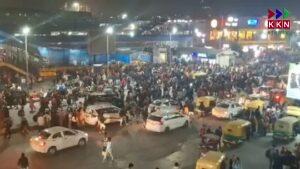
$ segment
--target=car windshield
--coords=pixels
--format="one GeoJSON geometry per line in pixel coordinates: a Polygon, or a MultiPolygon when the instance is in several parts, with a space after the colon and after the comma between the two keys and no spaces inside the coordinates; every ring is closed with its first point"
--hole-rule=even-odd
{"type": "Polygon", "coordinates": [[[161,121],[162,117],[156,116],[151,115],[148,119],[155,121],[161,121]]]}
{"type": "Polygon", "coordinates": [[[218,104],[218,107],[224,108],[228,108],[229,106],[229,105],[225,103],[222,103],[218,104]]]}
{"type": "Polygon", "coordinates": [[[39,137],[43,138],[41,139],[46,139],[50,137],[51,134],[49,132],[43,131],[39,133],[39,137]]]}

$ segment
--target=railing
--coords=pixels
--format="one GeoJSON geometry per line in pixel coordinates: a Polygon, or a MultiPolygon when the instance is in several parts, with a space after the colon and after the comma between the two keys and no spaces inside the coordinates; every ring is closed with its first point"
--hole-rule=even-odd
{"type": "MultiPolygon", "coordinates": [[[[5,45],[3,49],[0,50],[0,61],[4,62],[9,63],[17,67],[26,71],[26,62],[25,51],[19,48],[14,47],[5,45]]],[[[36,76],[38,75],[39,70],[43,65],[42,59],[37,56],[29,55],[28,64],[28,72],[33,75],[36,76]]]]}

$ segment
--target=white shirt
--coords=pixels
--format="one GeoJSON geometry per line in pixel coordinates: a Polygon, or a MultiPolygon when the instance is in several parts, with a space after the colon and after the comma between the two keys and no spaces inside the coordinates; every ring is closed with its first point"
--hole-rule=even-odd
{"type": "Polygon", "coordinates": [[[112,145],[110,141],[108,141],[106,145],[106,151],[108,152],[112,152],[112,145]]]}

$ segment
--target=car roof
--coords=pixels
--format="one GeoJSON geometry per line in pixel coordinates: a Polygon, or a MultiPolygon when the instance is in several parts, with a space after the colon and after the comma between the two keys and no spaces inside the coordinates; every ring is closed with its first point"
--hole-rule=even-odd
{"type": "Polygon", "coordinates": [[[110,103],[106,102],[99,102],[101,103],[97,103],[92,105],[87,106],[87,110],[91,109],[95,110],[99,109],[112,108],[119,108],[115,106],[110,103]]]}
{"type": "Polygon", "coordinates": [[[172,112],[164,111],[156,111],[152,113],[151,114],[151,115],[156,116],[162,117],[167,115],[180,114],[178,111],[170,111],[172,112]]]}
{"type": "Polygon", "coordinates": [[[55,134],[55,133],[63,131],[69,130],[71,129],[59,126],[54,126],[56,127],[52,127],[44,129],[43,131],[45,131],[51,134],[55,134]]]}

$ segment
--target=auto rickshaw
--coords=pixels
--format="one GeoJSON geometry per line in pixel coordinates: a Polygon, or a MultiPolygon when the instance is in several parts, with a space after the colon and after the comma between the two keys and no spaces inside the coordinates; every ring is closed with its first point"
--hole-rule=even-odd
{"type": "Polygon", "coordinates": [[[253,95],[249,95],[245,100],[244,104],[244,108],[247,110],[257,110],[255,109],[260,108],[261,113],[264,107],[266,107],[267,101],[266,103],[266,99],[258,94],[251,94],[253,95]]]}
{"type": "Polygon", "coordinates": [[[225,154],[220,152],[212,151],[210,151],[203,156],[197,160],[196,167],[195,169],[224,169],[226,168],[225,159],[225,154]]]}
{"type": "Polygon", "coordinates": [[[248,121],[240,119],[236,119],[238,120],[230,121],[223,127],[223,140],[224,146],[228,145],[228,144],[232,145],[236,145],[241,143],[246,140],[249,139],[251,123],[248,121]]]}
{"type": "Polygon", "coordinates": [[[299,132],[300,134],[300,121],[298,118],[290,116],[286,116],[276,121],[275,126],[273,134],[273,140],[276,141],[289,141],[294,139],[299,132]]]}
{"type": "Polygon", "coordinates": [[[294,106],[287,106],[287,110],[286,114],[289,116],[298,117],[296,118],[300,119],[300,107],[294,106]]]}
{"type": "Polygon", "coordinates": [[[196,113],[200,116],[204,116],[206,115],[208,114],[206,113],[211,111],[214,106],[215,108],[216,102],[216,98],[212,96],[200,96],[202,97],[198,97],[195,102],[196,105],[195,112],[196,113]],[[204,108],[203,109],[205,110],[201,110],[201,104],[203,104],[204,108]]]}
{"type": "Polygon", "coordinates": [[[195,79],[201,77],[203,77],[207,75],[205,72],[199,71],[194,72],[192,74],[192,78],[195,79]]]}
{"type": "Polygon", "coordinates": [[[286,96],[285,90],[281,89],[272,89],[270,92],[270,100],[275,103],[277,103],[281,105],[283,105],[286,101],[286,99],[285,94],[286,96]]]}

